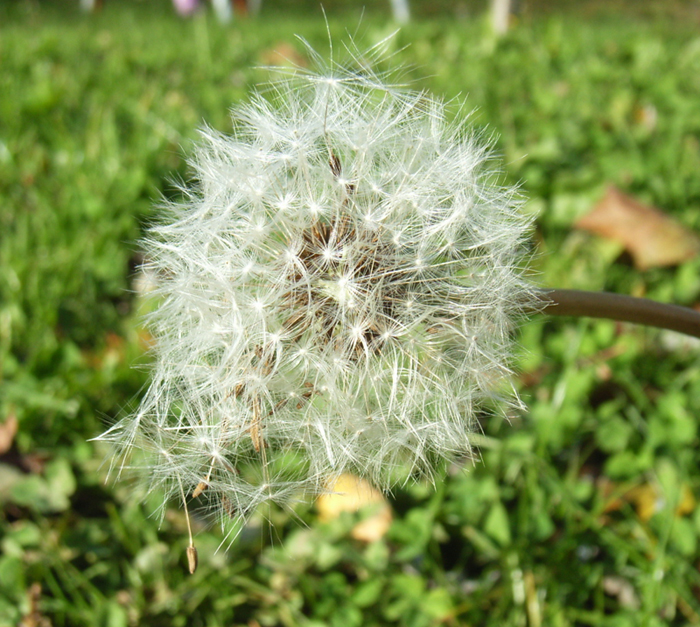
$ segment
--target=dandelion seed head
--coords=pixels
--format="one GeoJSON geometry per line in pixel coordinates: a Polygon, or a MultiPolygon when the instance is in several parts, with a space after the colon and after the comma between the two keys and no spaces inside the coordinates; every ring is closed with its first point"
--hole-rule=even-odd
{"type": "Polygon", "coordinates": [[[126,456],[141,450],[151,483],[172,495],[202,493],[222,517],[245,517],[262,502],[291,502],[301,493],[322,494],[330,476],[353,471],[388,489],[401,476],[432,476],[440,461],[470,453],[470,437],[477,414],[500,404],[519,404],[506,387],[513,324],[533,299],[522,268],[530,221],[521,214],[515,192],[495,186],[490,152],[461,118],[450,122],[447,105],[435,97],[384,84],[381,76],[364,63],[349,69],[334,65],[299,71],[272,85],[269,101],[259,94],[233,110],[234,134],[227,136],[206,128],[191,164],[196,178],[184,201],[167,206],[167,214],[145,241],[149,270],[156,279],[159,305],[148,321],[156,342],[152,381],[138,411],[102,435],[126,456]]]}

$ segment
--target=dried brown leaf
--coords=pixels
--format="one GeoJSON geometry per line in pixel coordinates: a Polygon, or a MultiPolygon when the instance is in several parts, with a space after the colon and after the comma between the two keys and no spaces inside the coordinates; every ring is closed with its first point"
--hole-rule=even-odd
{"type": "Polygon", "coordinates": [[[576,227],[621,243],[633,259],[635,266],[641,270],[657,267],[677,265],[696,256],[700,250],[700,239],[692,232],[656,208],[644,204],[611,186],[603,198],[590,213],[578,220],[576,227]]]}
{"type": "Polygon", "coordinates": [[[0,455],[5,454],[11,447],[18,429],[18,420],[14,414],[10,414],[2,424],[0,424],[0,455]]]}
{"type": "Polygon", "coordinates": [[[356,512],[368,506],[375,506],[376,512],[367,518],[357,523],[351,531],[351,536],[358,541],[371,542],[381,539],[387,533],[392,521],[391,507],[381,492],[362,479],[351,474],[346,473],[339,476],[329,488],[333,493],[321,495],[317,501],[317,510],[322,521],[328,521],[336,518],[343,512],[356,512]]]}
{"type": "Polygon", "coordinates": [[[51,621],[44,615],[40,611],[39,606],[41,601],[42,591],[41,584],[35,582],[28,588],[27,592],[29,609],[29,613],[25,615],[19,623],[18,627],[51,627],[51,621]]]}

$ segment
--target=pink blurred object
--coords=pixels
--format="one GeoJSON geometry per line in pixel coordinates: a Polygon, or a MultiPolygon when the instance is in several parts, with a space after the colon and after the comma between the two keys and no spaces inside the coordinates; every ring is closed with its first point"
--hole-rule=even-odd
{"type": "Polygon", "coordinates": [[[190,15],[196,11],[199,5],[199,0],[173,0],[173,4],[179,15],[186,16],[190,15]]]}

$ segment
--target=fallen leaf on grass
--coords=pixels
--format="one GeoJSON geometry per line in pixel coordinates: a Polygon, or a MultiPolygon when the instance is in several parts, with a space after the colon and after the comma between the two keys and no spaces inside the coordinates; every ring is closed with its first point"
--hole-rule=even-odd
{"type": "MultiPolygon", "coordinates": [[[[646,521],[650,519],[654,514],[662,510],[666,504],[666,499],[659,487],[652,484],[645,484],[630,491],[626,498],[634,503],[637,513],[641,520],[646,521]]],[[[696,502],[693,493],[687,485],[683,485],[681,489],[680,500],[677,505],[675,511],[676,516],[682,516],[691,514],[695,509],[696,502]]]]}
{"type": "Polygon", "coordinates": [[[696,235],[656,208],[644,204],[611,186],[602,200],[595,206],[593,210],[578,221],[576,227],[621,243],[633,259],[635,266],[641,270],[657,267],[677,265],[696,256],[700,250],[700,241],[696,235]]]}
{"type": "Polygon", "coordinates": [[[5,454],[11,447],[18,429],[18,420],[14,414],[10,414],[6,419],[4,423],[0,424],[0,455],[5,454]]]}
{"type": "MultiPolygon", "coordinates": [[[[599,486],[603,493],[611,496],[603,511],[607,513],[620,510],[627,503],[632,504],[641,521],[646,522],[650,520],[652,516],[665,508],[666,504],[666,499],[660,487],[651,483],[646,483],[638,485],[615,496],[615,492],[619,489],[619,485],[602,477],[599,486]]],[[[696,500],[692,491],[687,485],[682,485],[680,493],[680,499],[675,508],[675,515],[680,517],[691,514],[695,510],[696,500]]]]}
{"type": "Polygon", "coordinates": [[[27,591],[29,610],[28,614],[24,616],[18,627],[51,627],[51,621],[41,613],[39,606],[41,601],[42,591],[41,583],[33,583],[27,591]]]}
{"type": "Polygon", "coordinates": [[[387,531],[392,521],[392,515],[390,506],[381,492],[372,486],[367,481],[348,473],[339,476],[329,487],[332,492],[319,497],[316,504],[320,520],[325,522],[335,519],[343,512],[356,512],[366,507],[373,505],[378,509],[373,515],[357,523],[351,531],[351,535],[354,539],[366,542],[371,542],[381,539],[387,531]]]}

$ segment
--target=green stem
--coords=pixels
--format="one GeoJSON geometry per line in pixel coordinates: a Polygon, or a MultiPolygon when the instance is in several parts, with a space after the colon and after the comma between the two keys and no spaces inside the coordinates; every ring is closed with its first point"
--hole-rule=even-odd
{"type": "Polygon", "coordinates": [[[597,292],[563,289],[541,289],[538,294],[542,307],[539,311],[549,315],[603,318],[651,326],[675,331],[700,338],[700,312],[690,308],[662,303],[646,299],[605,292],[597,292]]]}

